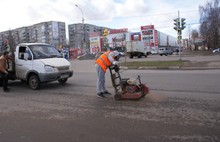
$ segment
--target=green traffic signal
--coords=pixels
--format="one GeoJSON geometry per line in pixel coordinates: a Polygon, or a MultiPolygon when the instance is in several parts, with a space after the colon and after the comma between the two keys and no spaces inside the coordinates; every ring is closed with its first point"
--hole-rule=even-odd
{"type": "Polygon", "coordinates": [[[180,28],[180,20],[181,19],[178,18],[174,19],[174,28],[175,30],[179,30],[180,28]]]}
{"type": "Polygon", "coordinates": [[[185,20],[187,20],[185,18],[181,18],[181,28],[182,30],[186,28],[185,24],[186,24],[185,20]]]}
{"type": "Polygon", "coordinates": [[[179,41],[182,40],[182,30],[186,28],[185,24],[186,24],[185,20],[187,19],[183,18],[179,19],[181,18],[175,18],[174,21],[174,28],[177,32],[177,37],[179,41]]]}
{"type": "Polygon", "coordinates": [[[177,33],[178,31],[178,35],[182,35],[182,30],[180,29],[178,29],[177,33]]]}
{"type": "Polygon", "coordinates": [[[178,37],[178,40],[181,40],[182,38],[182,36],[180,34],[178,37]]]}

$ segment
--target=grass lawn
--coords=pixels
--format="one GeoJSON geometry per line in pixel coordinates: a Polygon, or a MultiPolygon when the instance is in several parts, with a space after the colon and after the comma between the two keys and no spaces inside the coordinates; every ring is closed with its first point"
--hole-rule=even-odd
{"type": "Polygon", "coordinates": [[[179,60],[175,60],[177,61],[138,61],[128,62],[124,62],[119,64],[120,66],[135,67],[154,67],[154,66],[158,67],[162,67],[177,66],[181,66],[186,62],[188,61],[179,60]]]}

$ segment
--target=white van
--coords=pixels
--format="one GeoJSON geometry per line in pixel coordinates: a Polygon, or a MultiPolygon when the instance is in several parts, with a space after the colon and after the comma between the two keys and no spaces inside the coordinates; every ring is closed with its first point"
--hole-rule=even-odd
{"type": "Polygon", "coordinates": [[[61,54],[52,46],[48,44],[40,43],[22,43],[18,45],[17,44],[14,54],[15,63],[14,65],[9,72],[9,77],[11,77],[15,79],[19,79],[28,83],[31,89],[38,89],[42,83],[50,82],[53,81],[57,81],[62,84],[66,82],[68,78],[72,77],[73,73],[70,62],[61,56],[61,54]]]}
{"type": "Polygon", "coordinates": [[[160,56],[167,55],[165,56],[169,55],[172,55],[173,53],[172,49],[168,47],[160,47],[158,52],[160,56]]]}

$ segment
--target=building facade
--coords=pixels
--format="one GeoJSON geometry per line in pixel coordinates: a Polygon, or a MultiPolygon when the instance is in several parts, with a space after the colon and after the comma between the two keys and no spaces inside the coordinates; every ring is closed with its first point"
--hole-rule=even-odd
{"type": "Polygon", "coordinates": [[[58,49],[64,46],[66,46],[66,32],[65,23],[63,22],[50,21],[48,22],[44,22],[40,23],[25,27],[18,28],[13,30],[3,31],[5,32],[0,32],[0,43],[2,47],[5,41],[7,41],[11,45],[9,46],[14,46],[20,43],[22,43],[27,42],[25,43],[34,42],[47,43],[54,46],[54,47],[58,49]]]}
{"type": "Polygon", "coordinates": [[[102,27],[90,24],[76,23],[78,24],[72,24],[68,25],[69,39],[69,44],[70,48],[79,48],[84,50],[89,51],[90,42],[89,37],[89,33],[98,32],[101,36],[103,33],[104,29],[106,29],[106,27],[102,27]]]}

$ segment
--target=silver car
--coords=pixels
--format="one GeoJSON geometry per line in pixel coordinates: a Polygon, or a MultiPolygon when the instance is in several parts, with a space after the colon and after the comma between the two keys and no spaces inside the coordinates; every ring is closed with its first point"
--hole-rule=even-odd
{"type": "Polygon", "coordinates": [[[172,49],[168,47],[163,47],[159,48],[159,52],[158,50],[160,56],[167,55],[165,56],[169,55],[172,55],[173,53],[172,49]]]}
{"type": "Polygon", "coordinates": [[[220,48],[217,48],[212,51],[214,53],[220,53],[220,48]]]}

